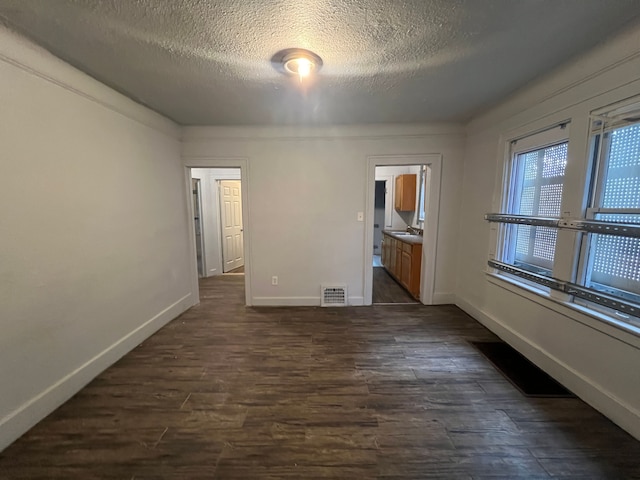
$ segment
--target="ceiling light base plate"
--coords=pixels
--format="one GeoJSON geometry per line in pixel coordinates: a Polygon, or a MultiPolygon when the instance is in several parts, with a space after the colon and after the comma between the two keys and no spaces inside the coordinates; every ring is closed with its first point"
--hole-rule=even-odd
{"type": "Polygon", "coordinates": [[[322,59],[316,54],[308,50],[299,48],[291,48],[282,50],[273,55],[271,61],[275,69],[281,73],[290,76],[300,76],[300,78],[308,75],[317,73],[323,65],[322,59]]]}

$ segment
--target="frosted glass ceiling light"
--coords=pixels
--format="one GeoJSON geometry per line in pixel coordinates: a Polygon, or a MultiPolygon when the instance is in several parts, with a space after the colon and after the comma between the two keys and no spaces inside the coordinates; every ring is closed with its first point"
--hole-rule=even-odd
{"type": "Polygon", "coordinates": [[[314,53],[308,50],[295,48],[297,49],[286,49],[278,52],[271,58],[275,68],[282,73],[292,76],[297,76],[301,82],[306,78],[319,71],[323,63],[321,58],[314,53]]]}

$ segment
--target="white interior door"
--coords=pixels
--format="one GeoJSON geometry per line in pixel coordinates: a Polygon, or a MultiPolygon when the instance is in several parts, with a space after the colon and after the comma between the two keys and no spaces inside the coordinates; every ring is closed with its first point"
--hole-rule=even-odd
{"type": "Polygon", "coordinates": [[[241,193],[241,182],[236,180],[220,180],[222,241],[223,271],[225,273],[240,267],[244,265],[243,244],[242,210],[241,193]]]}

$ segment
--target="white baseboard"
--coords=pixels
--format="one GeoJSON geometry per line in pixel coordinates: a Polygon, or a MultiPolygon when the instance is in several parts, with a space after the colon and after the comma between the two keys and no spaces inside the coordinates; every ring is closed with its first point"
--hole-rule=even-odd
{"type": "Polygon", "coordinates": [[[0,452],[74,395],[98,375],[162,327],[192,306],[192,294],[189,293],[156,315],[76,369],[54,383],[49,387],[23,404],[0,421],[0,452]]]}
{"type": "MultiPolygon", "coordinates": [[[[316,297],[252,297],[252,306],[320,306],[321,302],[320,295],[316,297]]],[[[364,305],[364,297],[350,297],[348,299],[348,306],[360,306],[364,305]]]]}
{"type": "Polygon", "coordinates": [[[348,305],[351,306],[363,306],[364,304],[364,297],[359,297],[349,296],[348,299],[348,305]]]}
{"type": "Polygon", "coordinates": [[[558,359],[494,317],[458,297],[455,303],[460,308],[517,350],[563,385],[569,389],[587,403],[610,419],[640,441],[640,412],[634,407],[617,398],[598,384],[558,359]]]}
{"type": "Polygon", "coordinates": [[[315,297],[252,297],[252,306],[320,306],[320,296],[315,297]]]}

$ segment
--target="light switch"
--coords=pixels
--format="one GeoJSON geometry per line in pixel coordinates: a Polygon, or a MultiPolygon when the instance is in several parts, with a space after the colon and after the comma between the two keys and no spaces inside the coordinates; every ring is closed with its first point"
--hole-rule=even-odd
{"type": "Polygon", "coordinates": [[[357,212],[357,221],[362,222],[364,221],[364,213],[362,212],[357,212]]]}

